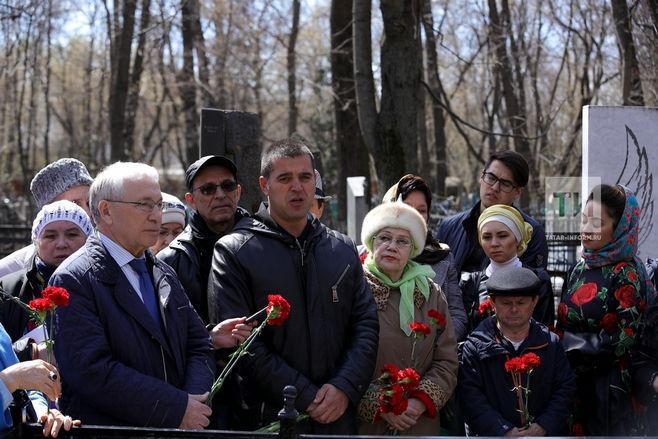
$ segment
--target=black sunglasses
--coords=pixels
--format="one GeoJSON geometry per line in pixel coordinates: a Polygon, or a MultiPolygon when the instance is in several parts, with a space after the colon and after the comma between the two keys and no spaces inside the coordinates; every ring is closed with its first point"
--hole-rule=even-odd
{"type": "Polygon", "coordinates": [[[217,188],[221,188],[224,193],[228,193],[232,192],[236,190],[238,185],[236,181],[230,180],[225,180],[219,184],[209,183],[193,189],[193,191],[199,190],[198,191],[205,196],[210,196],[216,194],[217,188]]]}

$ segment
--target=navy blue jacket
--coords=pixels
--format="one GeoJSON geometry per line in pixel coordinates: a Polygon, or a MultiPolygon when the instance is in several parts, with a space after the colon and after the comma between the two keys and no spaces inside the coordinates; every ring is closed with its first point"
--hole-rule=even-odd
{"type": "MultiPolygon", "coordinates": [[[[461,354],[457,394],[467,423],[473,435],[488,436],[502,436],[514,427],[522,427],[517,401],[511,374],[505,371],[505,362],[509,359],[530,352],[537,354],[541,360],[541,365],[531,373],[530,383],[529,410],[534,422],[539,424],[546,430],[547,436],[559,436],[567,433],[567,423],[576,386],[575,379],[563,349],[557,336],[549,331],[546,326],[531,320],[529,334],[516,353],[512,344],[501,336],[495,325],[495,316],[491,316],[482,322],[464,343],[461,354]]],[[[525,381],[525,373],[521,379],[525,381]]]]}
{"type": "Polygon", "coordinates": [[[215,365],[208,333],[184,292],[173,270],[147,252],[147,265],[152,271],[159,298],[161,316],[166,327],[166,335],[159,329],[134,289],[115,261],[95,235],[91,235],[84,246],[62,264],[50,279],[50,284],[66,288],[70,294],[70,306],[58,308],[55,336],[55,353],[63,384],[63,394],[60,400],[61,411],[90,424],[175,428],[180,425],[187,406],[188,394],[202,394],[210,390],[213,380],[215,365]]]}
{"type": "Polygon", "coordinates": [[[291,304],[290,315],[282,326],[266,326],[260,337],[255,340],[250,349],[251,356],[245,356],[241,362],[246,404],[254,410],[252,420],[261,424],[273,421],[281,407],[283,386],[294,385],[297,389],[296,408],[305,411],[321,386],[327,383],[332,384],[348,396],[350,403],[344,415],[331,424],[310,423],[310,432],[317,434],[356,434],[356,407],[369,385],[373,374],[377,355],[379,324],[373,295],[367,283],[353,242],[347,237],[328,228],[310,215],[303,239],[297,239],[278,227],[263,207],[254,217],[242,219],[235,227],[232,233],[221,238],[216,244],[209,284],[209,310],[211,322],[251,314],[268,305],[268,294],[280,294],[291,304]]]}
{"type": "MultiPolygon", "coordinates": [[[[477,223],[480,213],[480,201],[474,207],[444,219],[437,228],[435,235],[438,241],[448,244],[453,254],[453,264],[456,270],[460,275],[464,262],[475,247],[480,247],[477,230],[477,223]]],[[[547,269],[548,248],[543,227],[533,218],[519,210],[525,221],[532,225],[533,231],[531,239],[525,252],[519,258],[526,266],[547,269]]],[[[485,260],[479,268],[484,269],[485,260]]]]}

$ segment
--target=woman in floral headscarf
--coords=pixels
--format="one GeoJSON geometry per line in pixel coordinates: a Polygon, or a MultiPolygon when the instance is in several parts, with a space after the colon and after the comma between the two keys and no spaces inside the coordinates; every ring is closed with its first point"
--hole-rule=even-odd
{"type": "Polygon", "coordinates": [[[637,256],[640,210],[635,195],[623,186],[600,185],[594,188],[586,203],[581,224],[582,258],[570,274],[567,286],[558,309],[558,330],[563,332],[563,345],[577,378],[576,404],[572,432],[593,436],[628,435],[633,433],[632,421],[630,364],[631,352],[635,347],[647,298],[653,296],[654,292],[643,265],[637,256]]]}

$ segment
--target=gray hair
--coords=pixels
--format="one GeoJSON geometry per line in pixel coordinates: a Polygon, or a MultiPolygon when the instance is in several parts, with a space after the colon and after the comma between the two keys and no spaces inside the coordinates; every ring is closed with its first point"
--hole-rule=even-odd
{"type": "Polygon", "coordinates": [[[260,174],[267,179],[270,177],[272,170],[274,161],[283,158],[293,158],[307,155],[311,161],[312,168],[315,169],[314,156],[306,144],[301,140],[294,138],[287,138],[273,142],[263,155],[261,161],[261,170],[260,174]]]}
{"type": "Polygon", "coordinates": [[[100,212],[97,206],[101,200],[120,200],[124,195],[124,183],[129,180],[139,177],[144,176],[158,182],[159,178],[158,171],[153,167],[144,163],[132,162],[115,162],[102,170],[97,176],[91,186],[89,194],[90,200],[90,209],[97,225],[100,220],[100,212]]]}

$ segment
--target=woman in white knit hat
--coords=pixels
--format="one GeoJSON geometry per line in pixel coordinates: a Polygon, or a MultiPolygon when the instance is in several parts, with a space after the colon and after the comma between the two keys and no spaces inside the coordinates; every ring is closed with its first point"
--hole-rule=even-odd
{"type": "MultiPolygon", "coordinates": [[[[7,275],[0,279],[0,289],[6,294],[17,297],[25,303],[40,296],[41,290],[46,286],[51,275],[62,262],[81,247],[93,230],[92,222],[85,211],[79,206],[70,201],[62,200],[43,206],[33,222],[32,231],[32,239],[36,250],[27,268],[7,275]]],[[[14,342],[19,339],[31,329],[30,316],[19,306],[5,297],[0,297],[3,302],[0,308],[0,321],[14,342]]],[[[26,343],[16,350],[20,360],[28,360],[36,358],[37,346],[26,343]]]]}
{"type": "Polygon", "coordinates": [[[379,205],[368,213],[363,221],[361,239],[369,251],[364,263],[365,275],[376,301],[380,326],[378,351],[373,382],[359,405],[359,435],[381,435],[394,430],[403,435],[436,435],[440,430],[438,411],[450,397],[456,384],[457,362],[457,349],[447,303],[442,291],[432,280],[434,273],[428,265],[419,264],[410,260],[423,251],[427,234],[427,226],[421,215],[413,208],[401,202],[392,202],[379,205]],[[420,386],[407,396],[407,407],[398,415],[391,412],[380,413],[380,390],[376,382],[385,364],[392,364],[401,369],[412,367],[420,374],[420,386]],[[411,326],[412,322],[426,325],[428,335],[420,336],[411,326]]]}
{"type": "Polygon", "coordinates": [[[162,216],[162,222],[157,242],[150,249],[154,256],[160,251],[168,246],[177,236],[181,234],[186,224],[186,215],[185,206],[180,199],[167,193],[162,192],[163,205],[162,216]]]}

